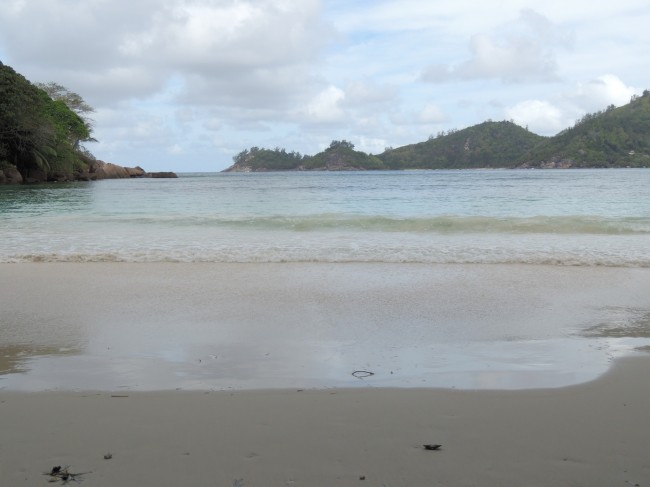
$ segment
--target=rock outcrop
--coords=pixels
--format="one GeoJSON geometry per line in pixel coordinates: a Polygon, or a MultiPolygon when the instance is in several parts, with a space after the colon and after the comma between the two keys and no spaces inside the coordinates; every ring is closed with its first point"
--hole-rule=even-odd
{"type": "Polygon", "coordinates": [[[91,180],[112,179],[122,179],[138,177],[144,177],[146,173],[140,166],[132,167],[126,167],[98,160],[89,162],[88,171],[91,180]]]}
{"type": "Polygon", "coordinates": [[[14,167],[4,167],[0,172],[0,184],[16,184],[23,183],[23,178],[19,171],[14,167]]]}
{"type": "Polygon", "coordinates": [[[49,172],[39,169],[31,169],[28,174],[24,176],[13,166],[6,167],[0,170],[0,184],[32,184],[46,182],[91,181],[110,179],[147,178],[145,177],[158,178],[177,178],[178,176],[173,172],[155,172],[149,173],[139,166],[131,167],[127,167],[98,160],[87,160],[87,167],[72,174],[57,172],[49,172]]]}

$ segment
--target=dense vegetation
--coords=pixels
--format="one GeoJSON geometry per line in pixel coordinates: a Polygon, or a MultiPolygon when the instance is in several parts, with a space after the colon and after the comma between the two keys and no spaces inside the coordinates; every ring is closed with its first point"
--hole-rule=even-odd
{"type": "Polygon", "coordinates": [[[307,157],[295,152],[288,152],[284,149],[277,148],[272,150],[255,147],[249,149],[245,149],[235,156],[232,160],[240,167],[247,167],[253,172],[262,170],[273,171],[294,170],[300,167],[303,162],[307,157]]]}
{"type": "Polygon", "coordinates": [[[379,169],[385,169],[387,168],[380,159],[375,156],[369,155],[363,152],[354,150],[354,146],[351,142],[344,140],[334,140],[327,149],[309,158],[305,161],[304,168],[312,170],[379,169]]]}
{"type": "Polygon", "coordinates": [[[532,133],[514,123],[505,121],[499,122],[488,121],[462,130],[452,131],[432,137],[428,141],[388,150],[378,156],[390,169],[422,168],[426,169],[457,168],[511,167],[517,164],[524,153],[544,141],[544,137],[532,133]]]}
{"type": "Polygon", "coordinates": [[[602,111],[586,115],[573,126],[552,137],[541,137],[509,121],[494,122],[489,121],[461,130],[453,130],[430,137],[427,141],[396,148],[389,148],[377,156],[370,155],[354,150],[354,146],[346,141],[333,141],[328,149],[311,157],[287,152],[283,149],[268,150],[255,148],[241,153],[234,158],[235,163],[228,171],[299,170],[403,169],[507,168],[546,167],[650,167],[650,93],[646,89],[642,96],[634,96],[628,105],[617,108],[611,106],[602,111]],[[273,164],[267,163],[272,154],[273,164]]]}
{"type": "Polygon", "coordinates": [[[25,179],[37,175],[41,178],[60,173],[72,173],[86,168],[90,155],[81,147],[81,142],[92,140],[92,128],[89,120],[80,115],[92,110],[79,96],[58,85],[52,84],[42,86],[53,90],[50,95],[46,90],[34,85],[11,68],[0,62],[0,170],[17,170],[25,179]],[[69,106],[70,100],[76,100],[79,113],[75,112],[75,105],[69,106]]]}
{"type": "Polygon", "coordinates": [[[561,132],[544,143],[532,149],[522,156],[523,166],[536,166],[555,163],[564,163],[576,167],[650,167],[650,92],[646,90],[642,96],[634,96],[629,104],[615,109],[613,105],[602,111],[586,115],[572,127],[561,132]]]}
{"type": "Polygon", "coordinates": [[[277,148],[272,150],[255,147],[242,151],[233,158],[234,164],[227,171],[240,171],[249,172],[295,170],[338,170],[371,169],[387,169],[383,162],[378,158],[359,151],[355,151],[353,144],[344,140],[340,141],[334,140],[326,150],[313,156],[308,156],[295,152],[288,152],[284,149],[277,148]]]}

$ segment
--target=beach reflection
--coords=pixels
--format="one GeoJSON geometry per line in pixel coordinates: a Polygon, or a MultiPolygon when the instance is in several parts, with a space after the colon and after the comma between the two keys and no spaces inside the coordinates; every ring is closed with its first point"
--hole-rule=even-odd
{"type": "Polygon", "coordinates": [[[48,346],[41,346],[35,347],[31,345],[6,345],[0,347],[0,381],[3,375],[7,374],[24,373],[32,369],[31,363],[40,357],[69,356],[77,355],[81,353],[79,349],[48,346]]]}
{"type": "Polygon", "coordinates": [[[650,272],[622,269],[502,266],[322,265],[161,265],[23,264],[3,268],[8,293],[0,323],[0,342],[12,344],[1,349],[0,386],[3,390],[196,390],[351,387],[443,387],[471,389],[515,389],[566,386],[592,380],[608,370],[613,358],[636,353],[650,345],[650,313],[647,298],[650,294],[650,272]],[[353,376],[355,370],[373,373],[364,378],[353,376]],[[39,296],[39,306],[33,306],[33,295],[39,296]]]}
{"type": "Polygon", "coordinates": [[[93,355],[75,350],[39,348],[4,347],[0,387],[14,390],[33,391],[53,389],[76,390],[207,390],[295,388],[376,387],[436,387],[466,389],[517,389],[562,387],[593,380],[607,371],[614,358],[632,354],[640,346],[648,346],[649,339],[600,338],[591,340],[570,338],[524,342],[510,341],[474,344],[446,344],[421,343],[416,346],[393,347],[390,343],[368,347],[358,343],[294,341],[289,339],[256,342],[242,341],[224,341],[207,344],[179,344],[137,354],[113,354],[93,355]],[[360,378],[354,376],[353,371],[367,371],[373,374],[360,378]]]}

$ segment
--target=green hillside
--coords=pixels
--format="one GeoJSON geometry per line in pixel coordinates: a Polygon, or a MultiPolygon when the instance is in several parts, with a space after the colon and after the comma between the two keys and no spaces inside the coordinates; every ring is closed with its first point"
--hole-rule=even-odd
{"type": "Polygon", "coordinates": [[[390,169],[435,169],[458,168],[511,167],[519,163],[523,154],[545,141],[544,137],[532,133],[514,123],[505,121],[499,122],[488,121],[462,130],[454,131],[423,142],[388,150],[378,156],[390,169]]]}
{"type": "Polygon", "coordinates": [[[288,152],[284,149],[262,149],[255,147],[242,151],[233,158],[234,164],[223,172],[253,172],[299,170],[326,170],[330,171],[351,170],[387,169],[383,162],[375,156],[369,155],[363,152],[354,150],[354,145],[347,141],[333,141],[327,149],[313,156],[307,156],[294,152],[288,152]]]}
{"type": "Polygon", "coordinates": [[[464,129],[442,133],[426,141],[388,150],[376,156],[353,150],[354,146],[346,141],[333,141],[329,148],[314,156],[305,156],[282,149],[271,150],[254,148],[244,151],[234,158],[235,164],[226,171],[311,170],[340,170],[506,168],[628,167],[650,167],[650,93],[646,90],[643,95],[633,97],[630,103],[618,108],[611,106],[602,111],[585,116],[572,127],[553,137],[539,136],[511,122],[505,121],[497,122],[489,121],[464,129]]]}
{"type": "Polygon", "coordinates": [[[308,170],[368,170],[387,169],[383,162],[376,156],[369,155],[363,152],[354,150],[354,145],[347,141],[344,140],[340,141],[333,141],[327,149],[309,158],[305,161],[304,168],[308,170]]]}
{"type": "Polygon", "coordinates": [[[284,149],[267,149],[256,147],[243,150],[233,158],[234,164],[224,172],[244,172],[277,171],[297,170],[302,164],[306,157],[296,152],[288,152],[284,149]]]}
{"type": "Polygon", "coordinates": [[[650,93],[646,90],[642,96],[632,98],[629,104],[616,108],[612,105],[603,111],[587,115],[580,120],[571,128],[565,130],[522,155],[519,167],[650,167],[650,93]]]}

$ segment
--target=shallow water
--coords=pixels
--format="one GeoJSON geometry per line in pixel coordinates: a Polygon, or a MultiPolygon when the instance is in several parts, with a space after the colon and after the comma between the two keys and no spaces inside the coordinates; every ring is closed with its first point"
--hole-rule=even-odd
{"type": "Polygon", "coordinates": [[[146,179],[32,186],[0,186],[0,388],[25,390],[316,387],[361,386],[504,388],[563,386],[592,379],[607,369],[612,358],[648,348],[650,305],[650,170],[434,171],[327,173],[188,174],[174,180],[146,179]],[[363,379],[351,375],[356,370],[374,373],[363,379]]]}
{"type": "Polygon", "coordinates": [[[70,264],[2,264],[0,284],[4,299],[1,338],[6,365],[0,375],[0,388],[15,390],[80,389],[84,390],[225,389],[338,387],[440,387],[513,389],[563,386],[590,380],[605,372],[615,357],[636,353],[634,349],[650,345],[645,317],[650,311],[650,269],[501,265],[352,264],[70,264]],[[363,370],[374,374],[360,380],[352,373],[363,370]],[[617,330],[615,334],[606,333],[605,323],[617,330]]]}
{"type": "Polygon", "coordinates": [[[319,173],[189,174],[174,180],[146,179],[20,187],[0,187],[0,262],[61,261],[71,262],[104,261],[147,262],[402,262],[425,263],[518,263],[650,267],[648,244],[650,240],[650,170],[612,170],[520,171],[508,170],[319,173]]]}

